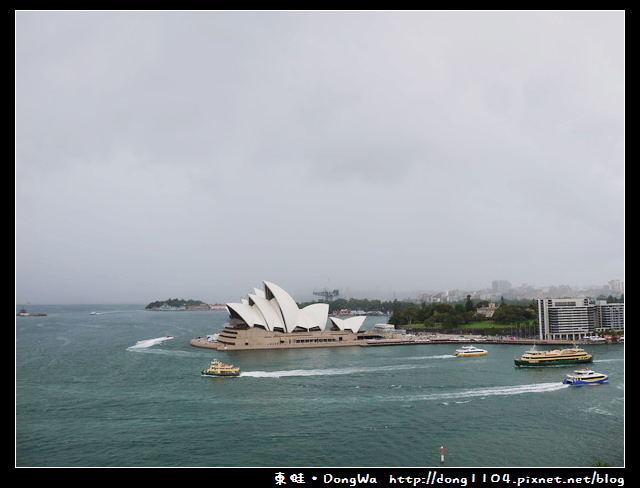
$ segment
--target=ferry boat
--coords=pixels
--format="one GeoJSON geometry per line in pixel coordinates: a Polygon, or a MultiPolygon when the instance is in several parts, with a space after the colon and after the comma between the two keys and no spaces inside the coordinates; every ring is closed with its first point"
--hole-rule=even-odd
{"type": "Polygon", "coordinates": [[[604,374],[598,373],[588,369],[582,369],[580,370],[575,370],[573,374],[568,374],[567,377],[563,381],[564,384],[577,385],[595,384],[607,382],[608,380],[608,376],[604,374]]]}
{"type": "Polygon", "coordinates": [[[209,368],[202,371],[202,375],[209,376],[239,376],[240,372],[239,368],[232,365],[225,364],[217,359],[213,359],[209,368]]]}
{"type": "Polygon", "coordinates": [[[463,346],[463,347],[455,351],[454,355],[459,357],[472,356],[481,356],[489,354],[487,350],[478,348],[474,346],[463,346]]]}
{"type": "Polygon", "coordinates": [[[518,359],[514,360],[516,366],[540,366],[555,365],[576,364],[589,363],[593,361],[593,356],[587,353],[584,349],[577,347],[561,349],[557,349],[549,351],[539,351],[534,347],[526,352],[518,359]]]}

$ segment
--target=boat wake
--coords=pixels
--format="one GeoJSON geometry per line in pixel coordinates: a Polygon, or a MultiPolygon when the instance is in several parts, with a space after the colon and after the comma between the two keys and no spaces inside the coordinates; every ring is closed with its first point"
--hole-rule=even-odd
{"type": "Polygon", "coordinates": [[[468,403],[455,400],[461,400],[473,398],[484,398],[492,396],[501,396],[551,392],[564,389],[570,387],[560,382],[554,382],[552,383],[543,383],[519,385],[497,387],[475,388],[471,389],[430,394],[411,395],[410,397],[399,398],[397,397],[392,400],[402,400],[406,401],[417,400],[440,400],[447,404],[446,400],[452,400],[456,403],[468,403]]]}
{"type": "Polygon", "coordinates": [[[139,341],[134,345],[127,348],[128,350],[145,349],[156,345],[161,344],[168,340],[173,339],[173,336],[165,336],[161,337],[150,339],[139,341]]]}
{"type": "MultiPolygon", "coordinates": [[[[320,369],[299,369],[272,371],[248,371],[239,373],[241,377],[268,378],[295,377],[306,376],[348,375],[351,374],[366,373],[380,371],[404,370],[408,369],[407,365],[391,365],[387,366],[362,368],[320,369]]],[[[414,369],[410,367],[409,369],[414,369]]]]}
{"type": "Polygon", "coordinates": [[[404,359],[411,360],[415,360],[436,359],[451,359],[456,357],[452,354],[445,354],[447,355],[442,355],[422,356],[415,356],[407,357],[404,359]]]}

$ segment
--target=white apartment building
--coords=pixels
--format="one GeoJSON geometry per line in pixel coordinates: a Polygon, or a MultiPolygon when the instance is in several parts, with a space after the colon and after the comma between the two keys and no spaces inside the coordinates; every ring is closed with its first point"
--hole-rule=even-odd
{"type": "Polygon", "coordinates": [[[624,303],[609,303],[596,301],[596,328],[600,330],[624,330],[624,303]]]}
{"type": "Polygon", "coordinates": [[[591,334],[598,329],[611,329],[624,330],[624,304],[593,303],[587,298],[561,298],[559,299],[538,299],[539,339],[577,340],[591,334]]]}

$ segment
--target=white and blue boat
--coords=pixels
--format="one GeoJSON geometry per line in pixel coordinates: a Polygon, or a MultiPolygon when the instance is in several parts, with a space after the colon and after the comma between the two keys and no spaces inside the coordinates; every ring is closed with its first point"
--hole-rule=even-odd
{"type": "Polygon", "coordinates": [[[580,370],[575,370],[573,374],[568,374],[567,377],[563,381],[564,384],[575,385],[581,385],[596,384],[603,383],[608,381],[608,376],[604,374],[594,372],[594,371],[586,369],[582,369],[580,370]]]}

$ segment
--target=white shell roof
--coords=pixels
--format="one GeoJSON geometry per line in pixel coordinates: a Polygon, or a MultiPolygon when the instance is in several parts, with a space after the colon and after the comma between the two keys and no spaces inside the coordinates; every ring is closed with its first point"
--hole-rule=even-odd
{"type": "Polygon", "coordinates": [[[342,319],[334,317],[329,318],[332,323],[342,331],[346,330],[350,330],[354,333],[357,333],[364,322],[366,318],[365,316],[355,316],[346,319],[342,319]]]}
{"type": "Polygon", "coordinates": [[[327,323],[329,304],[316,303],[300,309],[294,299],[283,289],[277,285],[264,281],[264,291],[255,288],[253,294],[249,294],[246,299],[242,299],[242,303],[230,303],[226,304],[230,312],[239,317],[250,327],[261,326],[270,331],[278,329],[291,333],[297,327],[308,330],[313,329],[325,330],[327,323]]]}
{"type": "Polygon", "coordinates": [[[285,328],[282,318],[282,316],[275,307],[273,307],[272,303],[263,296],[253,295],[249,295],[249,297],[253,303],[253,306],[264,319],[265,323],[264,324],[266,329],[273,331],[275,327],[283,329],[285,328]]]}

